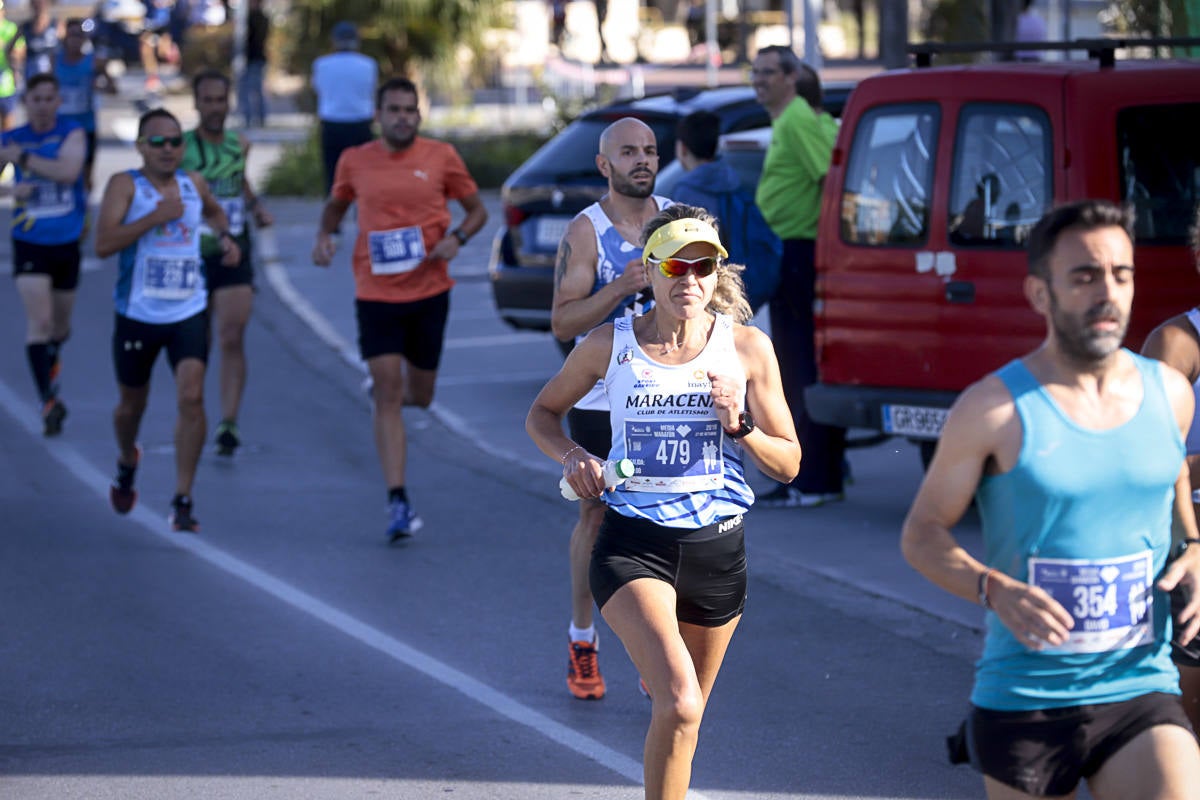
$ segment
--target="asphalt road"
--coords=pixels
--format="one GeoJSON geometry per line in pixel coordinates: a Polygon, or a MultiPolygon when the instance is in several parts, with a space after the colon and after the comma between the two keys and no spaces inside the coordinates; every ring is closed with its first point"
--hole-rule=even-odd
{"type": "MultiPolygon", "coordinates": [[[[509,332],[494,316],[486,277],[487,236],[478,237],[458,261],[444,366],[434,409],[410,412],[411,494],[427,525],[406,547],[384,545],[384,492],[371,439],[369,409],[352,353],[353,325],[347,242],[330,271],[308,263],[317,204],[275,200],[279,264],[263,272],[248,341],[251,374],[242,421],[248,446],[231,462],[206,451],[194,490],[200,535],[170,534],[164,521],[173,485],[173,386],[166,366],[157,368],[144,427],[139,506],[128,518],[111,513],[106,495],[116,453],[110,423],[116,392],[109,354],[114,263],[91,260],[81,285],[61,383],[70,412],[62,438],[44,440],[23,350],[23,316],[11,283],[0,296],[0,451],[0,798],[639,798],[641,748],[649,710],[618,640],[602,627],[600,659],[610,692],[602,702],[576,702],[564,689],[567,606],[566,544],[575,509],[558,497],[554,468],[523,437],[523,411],[559,361],[548,335],[509,332]]],[[[943,740],[964,712],[980,622],[979,609],[929,588],[902,563],[897,547],[899,524],[920,476],[916,449],[901,441],[851,453],[856,480],[846,502],[814,510],[751,512],[747,525],[752,573],[749,602],[706,717],[692,781],[696,798],[966,798],[983,796],[977,775],[945,764],[943,740]]],[[[107,172],[131,162],[129,149],[110,141],[100,155],[107,172]]],[[[209,376],[209,420],[216,419],[215,379],[209,376]]]]}

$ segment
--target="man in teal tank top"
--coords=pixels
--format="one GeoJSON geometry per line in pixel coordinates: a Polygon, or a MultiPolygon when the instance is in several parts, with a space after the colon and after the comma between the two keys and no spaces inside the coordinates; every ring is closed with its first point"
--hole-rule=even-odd
{"type": "Polygon", "coordinates": [[[201,244],[213,323],[220,352],[220,398],[222,417],[217,427],[215,442],[218,454],[231,457],[242,442],[237,422],[247,375],[244,338],[253,303],[253,271],[248,216],[260,227],[270,226],[274,220],[254,192],[245,174],[249,144],[240,133],[226,129],[231,84],[229,78],[217,71],[204,71],[193,79],[194,102],[201,121],[198,128],[186,133],[182,168],[202,174],[225,211],[232,234],[240,247],[241,261],[234,270],[221,266],[219,242],[210,232],[202,237],[201,244]]]}
{"type": "Polygon", "coordinates": [[[1200,626],[1200,547],[1190,547],[1168,564],[1172,525],[1178,525],[1190,542],[1199,542],[1182,444],[1195,408],[1191,385],[1176,370],[1121,348],[1133,299],[1133,213],[1095,199],[1058,208],[1044,216],[1030,235],[1025,295],[1046,322],[1046,339],[1038,349],[983,378],[960,395],[947,419],[937,451],[904,525],[901,548],[909,562],[939,587],[986,608],[984,652],[978,662],[961,755],[982,772],[989,799],[1073,796],[1082,779],[1099,798],[1196,798],[1200,780],[1200,752],[1180,702],[1177,671],[1170,658],[1171,640],[1191,641],[1200,626]],[[974,497],[983,527],[983,561],[968,553],[951,533],[974,497]],[[1191,600],[1173,617],[1166,594],[1178,585],[1191,591],[1191,600]]]}

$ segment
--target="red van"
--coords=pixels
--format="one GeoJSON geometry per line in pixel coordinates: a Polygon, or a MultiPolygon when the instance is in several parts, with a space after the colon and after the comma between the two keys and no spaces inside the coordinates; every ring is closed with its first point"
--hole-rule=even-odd
{"type": "Polygon", "coordinates": [[[913,438],[930,454],[949,407],[963,388],[1040,343],[1045,323],[1028,306],[1021,287],[1026,268],[1024,241],[1032,225],[1054,204],[1088,197],[1131,203],[1136,208],[1136,296],[1126,345],[1136,349],[1155,324],[1200,302],[1200,282],[1186,240],[1200,193],[1200,62],[1184,60],[1114,60],[1112,47],[1094,52],[1093,60],[915,68],[888,72],[861,81],[849,99],[826,180],[816,252],[817,282],[816,322],[819,381],[805,393],[811,415],[822,422],[913,438]]]}

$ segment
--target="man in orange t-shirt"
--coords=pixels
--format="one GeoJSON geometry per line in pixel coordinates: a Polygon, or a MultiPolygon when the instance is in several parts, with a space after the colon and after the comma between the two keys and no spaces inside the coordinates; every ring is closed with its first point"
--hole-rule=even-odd
{"type": "Polygon", "coordinates": [[[316,265],[328,267],[337,248],[333,235],[351,203],[357,202],[359,227],[353,255],[360,351],[373,381],[374,435],[389,493],[389,542],[407,538],[423,524],[412,508],[405,490],[406,436],[402,415],[403,405],[428,407],[432,401],[449,307],[449,292],[454,283],[448,272],[448,262],[487,221],[487,211],[462,160],[450,144],[417,136],[421,119],[416,86],[407,78],[393,78],[378,88],[375,115],[383,138],[343,151],[337,163],[331,194],[324,207],[312,256],[316,265]],[[452,215],[447,201],[456,200],[467,214],[459,226],[450,231],[452,215]]]}

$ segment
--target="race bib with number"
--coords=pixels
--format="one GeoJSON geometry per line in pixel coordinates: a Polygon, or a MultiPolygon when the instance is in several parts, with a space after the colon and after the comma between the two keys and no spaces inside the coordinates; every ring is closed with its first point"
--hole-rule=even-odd
{"type": "Polygon", "coordinates": [[[649,421],[624,421],[625,455],[634,462],[636,469],[634,476],[626,480],[623,489],[646,492],[680,492],[709,491],[724,487],[722,445],[723,432],[719,420],[658,419],[649,421]]]}
{"type": "Polygon", "coordinates": [[[55,183],[47,180],[35,179],[26,183],[32,184],[33,190],[25,201],[25,208],[30,215],[36,218],[44,219],[64,216],[72,213],[75,208],[73,186],[55,183]]]}
{"type": "Polygon", "coordinates": [[[369,233],[368,242],[372,273],[382,275],[403,273],[413,270],[424,260],[426,253],[422,232],[418,226],[385,231],[373,231],[369,233]]]}
{"type": "Polygon", "coordinates": [[[175,258],[147,257],[144,262],[143,294],[148,297],[170,300],[186,299],[195,293],[199,287],[201,271],[199,259],[189,258],[175,258]]]}
{"type": "Polygon", "coordinates": [[[245,203],[243,197],[235,197],[231,198],[219,198],[220,204],[227,218],[229,233],[234,236],[240,236],[245,229],[245,203]]]}
{"type": "Polygon", "coordinates": [[[61,101],[58,111],[59,115],[76,115],[85,113],[91,110],[89,92],[85,87],[69,86],[60,86],[59,93],[61,101]]]}
{"type": "Polygon", "coordinates": [[[1070,613],[1074,620],[1074,626],[1063,646],[1041,650],[1045,653],[1098,653],[1150,644],[1155,640],[1152,625],[1153,581],[1152,552],[1148,550],[1130,556],[1098,560],[1035,558],[1029,560],[1029,583],[1045,590],[1070,613]]]}

